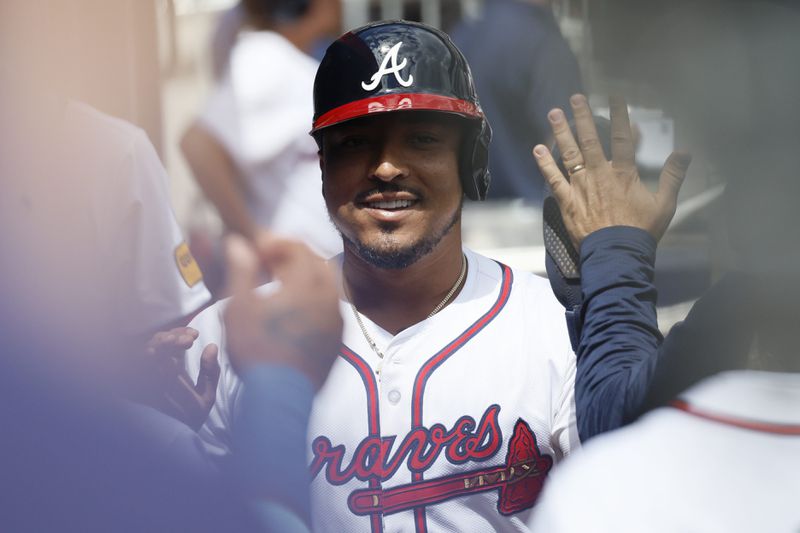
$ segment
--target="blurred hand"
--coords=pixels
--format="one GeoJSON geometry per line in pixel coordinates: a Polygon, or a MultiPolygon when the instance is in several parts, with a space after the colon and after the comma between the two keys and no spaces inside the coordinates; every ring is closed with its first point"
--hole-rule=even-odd
{"type": "Polygon", "coordinates": [[[644,229],[658,241],[662,237],[675,213],[678,193],[686,174],[691,159],[688,155],[673,152],[666,161],[659,179],[658,192],[652,193],[641,181],[634,161],[635,147],[626,105],[623,98],[610,98],[612,160],[607,160],[597,133],[587,99],[581,94],[570,98],[578,137],[577,143],[562,110],[554,109],[548,115],[556,142],[561,153],[568,176],[563,175],[548,149],[538,144],[533,151],[535,159],[559,206],[567,229],[577,249],[586,236],[602,228],[614,226],[630,226],[644,229]]]}
{"type": "Polygon", "coordinates": [[[210,344],[205,347],[201,355],[200,373],[195,384],[186,372],[184,363],[185,351],[191,347],[198,336],[198,331],[187,327],[179,327],[168,331],[156,333],[147,344],[146,354],[152,374],[148,380],[151,386],[145,402],[196,430],[202,426],[215,402],[216,390],[220,374],[220,368],[217,360],[218,348],[215,344],[210,344]]]}
{"type": "Polygon", "coordinates": [[[301,243],[275,238],[263,233],[254,245],[238,236],[227,237],[227,268],[231,298],[224,317],[227,336],[227,351],[235,370],[239,372],[248,366],[261,362],[289,366],[303,372],[317,388],[322,386],[341,346],[343,324],[339,309],[339,299],[335,274],[330,267],[301,243]],[[277,291],[269,295],[261,295],[252,288],[265,268],[279,284],[277,291]]]}

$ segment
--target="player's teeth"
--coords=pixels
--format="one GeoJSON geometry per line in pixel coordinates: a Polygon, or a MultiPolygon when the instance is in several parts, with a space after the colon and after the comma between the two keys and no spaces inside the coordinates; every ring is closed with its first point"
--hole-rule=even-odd
{"type": "Polygon", "coordinates": [[[409,200],[390,200],[392,201],[387,201],[371,202],[371,207],[378,209],[393,209],[404,208],[408,207],[413,203],[409,200]]]}

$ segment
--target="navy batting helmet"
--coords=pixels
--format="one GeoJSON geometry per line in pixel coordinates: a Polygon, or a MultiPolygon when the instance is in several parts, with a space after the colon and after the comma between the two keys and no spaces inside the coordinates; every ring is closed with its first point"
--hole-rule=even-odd
{"type": "Polygon", "coordinates": [[[312,134],[320,142],[319,133],[325,128],[353,119],[376,113],[415,110],[437,111],[463,117],[468,126],[460,156],[461,181],[466,197],[475,200],[485,200],[490,181],[488,166],[488,146],[491,139],[491,129],[480,106],[469,67],[464,56],[444,32],[420,23],[404,21],[386,21],[367,25],[344,34],[328,48],[317,72],[314,87],[314,114],[312,134]]]}

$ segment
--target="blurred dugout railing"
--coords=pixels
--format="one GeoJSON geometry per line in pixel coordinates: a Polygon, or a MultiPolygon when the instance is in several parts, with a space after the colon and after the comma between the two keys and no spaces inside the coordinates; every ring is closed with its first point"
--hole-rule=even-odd
{"type": "MultiPolygon", "coordinates": [[[[343,0],[343,29],[358,27],[370,21],[386,19],[404,19],[420,21],[447,31],[462,18],[478,18],[484,2],[493,0],[343,0]]],[[[586,78],[589,73],[589,59],[591,55],[588,19],[589,0],[554,0],[553,8],[562,30],[579,59],[586,78]]]]}
{"type": "Polygon", "coordinates": [[[447,28],[463,16],[478,16],[483,0],[343,0],[343,23],[346,28],[357,27],[373,20],[390,19],[402,19],[417,20],[441,28],[447,28]]]}
{"type": "MultiPolygon", "coordinates": [[[[446,30],[463,17],[477,18],[484,2],[493,0],[342,0],[343,10],[343,30],[356,27],[371,21],[385,19],[404,19],[420,21],[446,30]]],[[[553,0],[553,9],[565,32],[571,40],[577,38],[576,31],[583,32],[583,22],[588,19],[589,0],[553,0]]],[[[169,4],[176,15],[182,15],[206,12],[216,12],[234,6],[238,0],[157,0],[169,4]]]]}

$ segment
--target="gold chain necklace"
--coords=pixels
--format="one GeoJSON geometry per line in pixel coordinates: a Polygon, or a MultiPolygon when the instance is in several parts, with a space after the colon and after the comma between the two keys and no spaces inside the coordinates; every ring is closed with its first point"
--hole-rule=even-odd
{"type": "MultiPolygon", "coordinates": [[[[366,341],[379,358],[380,360],[377,371],[379,375],[381,370],[384,358],[384,354],[379,348],[367,330],[356,307],[353,303],[343,276],[342,279],[344,292],[356,320],[366,341]]],[[[455,283],[442,300],[433,309],[426,318],[430,318],[441,310],[451,299],[463,281],[467,270],[467,263],[466,256],[462,254],[462,264],[460,273],[455,283]]]]}

